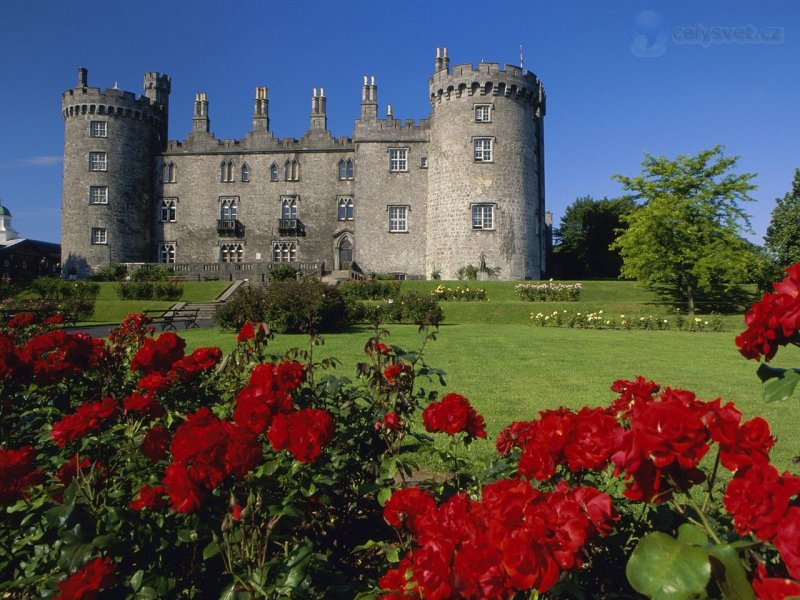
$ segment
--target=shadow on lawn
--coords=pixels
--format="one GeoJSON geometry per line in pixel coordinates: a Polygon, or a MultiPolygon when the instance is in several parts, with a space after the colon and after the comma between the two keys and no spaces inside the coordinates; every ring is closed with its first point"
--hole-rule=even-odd
{"type": "MultiPolygon", "coordinates": [[[[732,289],[698,293],[695,298],[695,310],[699,313],[740,314],[749,309],[750,305],[758,300],[759,296],[754,286],[739,286],[732,289]]],[[[662,301],[646,303],[650,305],[666,305],[685,313],[688,308],[687,297],[673,286],[661,285],[652,285],[648,288],[658,295],[662,301]]]]}

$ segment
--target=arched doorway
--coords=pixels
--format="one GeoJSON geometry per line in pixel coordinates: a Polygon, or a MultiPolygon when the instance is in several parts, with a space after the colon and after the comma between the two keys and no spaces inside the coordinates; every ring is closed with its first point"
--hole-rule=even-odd
{"type": "Polygon", "coordinates": [[[339,268],[341,270],[346,270],[351,268],[353,257],[353,243],[349,236],[344,235],[340,240],[337,249],[337,256],[339,268]]]}

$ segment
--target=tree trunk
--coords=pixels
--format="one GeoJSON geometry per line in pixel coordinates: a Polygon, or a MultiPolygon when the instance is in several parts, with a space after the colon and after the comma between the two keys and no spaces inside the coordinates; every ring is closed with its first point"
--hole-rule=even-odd
{"type": "Polygon", "coordinates": [[[694,315],[695,311],[695,299],[694,295],[695,293],[694,288],[691,284],[687,284],[686,287],[687,298],[688,308],[688,315],[694,315]]]}

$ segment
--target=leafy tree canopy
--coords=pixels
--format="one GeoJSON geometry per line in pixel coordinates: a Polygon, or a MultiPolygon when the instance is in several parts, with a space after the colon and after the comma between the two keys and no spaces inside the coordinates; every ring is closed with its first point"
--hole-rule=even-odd
{"type": "Polygon", "coordinates": [[[725,157],[720,145],[692,156],[680,155],[675,160],[646,154],[642,166],[642,174],[634,177],[615,175],[633,200],[641,201],[641,207],[625,216],[628,228],[614,243],[623,258],[622,275],[650,283],[661,283],[673,286],[677,296],[687,302],[690,314],[694,312],[698,292],[716,292],[733,287],[747,278],[751,250],[741,235],[750,230],[749,217],[739,203],[753,201],[749,194],[755,187],[751,182],[755,174],[733,172],[739,157],[725,157]]]}
{"type": "Polygon", "coordinates": [[[566,210],[555,236],[557,245],[555,249],[560,267],[559,277],[571,279],[590,278],[615,278],[619,276],[622,263],[618,250],[609,248],[625,224],[622,217],[635,209],[637,205],[632,198],[607,199],[597,200],[588,195],[577,199],[566,210]]]}
{"type": "Polygon", "coordinates": [[[782,269],[800,261],[800,169],[796,169],[791,190],[781,198],[776,199],[776,205],[773,210],[770,223],[765,236],[765,245],[767,249],[773,256],[778,266],[782,269]]]}

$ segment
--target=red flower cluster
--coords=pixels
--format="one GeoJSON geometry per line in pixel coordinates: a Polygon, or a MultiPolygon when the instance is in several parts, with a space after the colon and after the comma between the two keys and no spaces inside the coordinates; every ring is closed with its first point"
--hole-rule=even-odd
{"type": "Polygon", "coordinates": [[[369,355],[376,354],[386,356],[390,355],[392,351],[387,345],[382,342],[377,342],[373,339],[370,339],[365,347],[365,353],[369,355]]]}
{"type": "Polygon", "coordinates": [[[10,504],[21,498],[26,498],[25,490],[42,482],[44,477],[43,471],[32,468],[37,450],[32,446],[25,446],[17,450],[0,448],[0,505],[10,504]]]}
{"type": "Polygon", "coordinates": [[[255,323],[248,321],[241,328],[237,335],[237,344],[241,344],[255,338],[257,334],[259,339],[260,339],[266,336],[266,331],[264,323],[255,323]]]}
{"type": "Polygon", "coordinates": [[[69,334],[62,330],[58,330],[35,335],[22,345],[17,345],[10,334],[0,334],[0,382],[14,382],[22,385],[32,382],[42,385],[47,385],[70,379],[99,368],[102,364],[106,355],[103,340],[94,338],[82,333],[69,334]]]}
{"type": "Polygon", "coordinates": [[[105,422],[117,416],[119,408],[116,400],[112,397],[106,397],[98,402],[85,402],[78,407],[74,413],[65,415],[62,419],[54,423],[50,435],[57,445],[62,447],[69,443],[79,439],[91,432],[98,431],[105,422]]]}
{"type": "Polygon", "coordinates": [[[129,313],[119,327],[112,329],[109,333],[107,338],[112,351],[123,350],[130,348],[138,349],[144,344],[144,340],[150,336],[156,329],[151,325],[152,319],[140,313],[139,314],[129,313]]]}
{"type": "Polygon", "coordinates": [[[412,366],[404,363],[398,360],[398,362],[389,365],[385,368],[383,373],[389,385],[393,386],[397,384],[400,377],[404,374],[412,372],[412,366]]]}
{"type": "Polygon", "coordinates": [[[422,413],[423,424],[428,432],[443,432],[453,436],[464,431],[469,438],[486,438],[484,418],[476,412],[467,399],[459,394],[449,393],[443,397],[441,401],[429,404],[422,413]]]}
{"type": "Polygon", "coordinates": [[[753,589],[760,600],[784,600],[788,598],[795,598],[800,597],[800,582],[790,580],[785,578],[767,577],[767,573],[763,563],[759,563],[756,572],[756,577],[753,581],[753,589]]]}
{"type": "Polygon", "coordinates": [[[194,350],[192,354],[177,361],[173,365],[169,376],[174,380],[186,383],[194,380],[203,373],[215,367],[220,361],[222,357],[222,353],[219,347],[202,347],[194,350]]]}
{"type": "Polygon", "coordinates": [[[155,425],[149,429],[145,435],[141,448],[142,453],[154,463],[155,463],[167,457],[167,450],[171,440],[171,436],[168,430],[161,425],[155,425]]]}
{"type": "Polygon", "coordinates": [[[285,413],[278,413],[274,418],[268,434],[269,441],[275,451],[288,450],[296,460],[305,463],[310,463],[316,460],[321,452],[323,446],[331,441],[334,431],[334,423],[332,417],[327,411],[320,409],[303,409],[285,413]]]}
{"type": "Polygon", "coordinates": [[[155,373],[166,375],[175,363],[184,357],[185,341],[174,333],[168,332],[160,335],[157,339],[145,338],[141,347],[132,358],[130,367],[132,372],[140,372],[144,375],[155,373]]]}
{"type": "Polygon", "coordinates": [[[94,559],[86,564],[65,580],[58,584],[59,594],[55,596],[55,600],[92,600],[99,597],[99,592],[112,586],[116,583],[115,566],[108,557],[94,559]]]}
{"type": "Polygon", "coordinates": [[[164,479],[171,506],[176,512],[191,513],[201,507],[206,492],[219,486],[228,475],[244,479],[263,457],[261,445],[252,431],[214,416],[206,406],[188,417],[176,430],[170,448],[173,460],[166,470],[164,479]]]}
{"type": "Polygon", "coordinates": [[[581,567],[582,551],[594,536],[608,534],[616,517],[608,495],[587,487],[570,488],[562,481],[553,492],[539,492],[524,480],[500,480],[485,487],[480,501],[473,501],[463,494],[454,496],[437,507],[430,496],[415,487],[396,492],[384,507],[384,517],[391,525],[408,529],[414,536],[414,547],[395,569],[391,569],[378,581],[381,588],[389,592],[383,598],[423,597],[427,600],[458,598],[471,599],[508,599],[520,592],[534,590],[545,592],[557,581],[562,571],[581,567]]]}
{"type": "Polygon", "coordinates": [[[764,541],[772,541],[780,553],[791,576],[800,580],[800,509],[797,505],[800,501],[800,477],[789,474],[780,475],[773,465],[766,464],[755,464],[738,471],[727,487],[723,502],[726,509],[734,518],[734,528],[741,534],[753,533],[756,537],[764,541]]]}
{"type": "Polygon", "coordinates": [[[249,429],[256,433],[263,433],[270,425],[274,416],[280,412],[288,412],[292,407],[292,394],[299,386],[305,375],[304,366],[299,363],[291,361],[285,361],[278,364],[267,363],[256,366],[251,373],[248,385],[241,390],[236,399],[236,408],[232,418],[241,426],[249,429]]]}
{"type": "Polygon", "coordinates": [[[158,402],[154,395],[150,393],[142,394],[135,392],[123,398],[122,402],[123,406],[123,410],[127,413],[134,412],[141,413],[144,417],[154,418],[161,417],[164,413],[164,408],[158,402]]]}
{"type": "Polygon", "coordinates": [[[389,412],[383,416],[381,421],[376,423],[376,429],[380,429],[383,428],[388,431],[400,431],[404,428],[404,423],[403,421],[396,412],[389,412]]]}
{"type": "Polygon", "coordinates": [[[764,293],[760,301],[752,305],[745,316],[747,329],[736,337],[736,343],[742,355],[749,359],[760,360],[762,354],[767,362],[772,359],[780,346],[797,341],[797,333],[800,328],[800,262],[786,269],[787,276],[782,282],[773,284],[775,293],[764,293]]]}
{"type": "Polygon", "coordinates": [[[70,460],[62,465],[56,473],[56,477],[65,487],[69,485],[78,474],[79,470],[85,477],[90,471],[94,470],[101,478],[105,476],[105,466],[100,462],[93,462],[87,456],[80,460],[77,451],[70,460]]]}
{"type": "Polygon", "coordinates": [[[159,509],[164,508],[169,504],[165,498],[167,491],[165,486],[161,485],[152,486],[148,485],[142,485],[137,498],[128,503],[131,510],[140,511],[146,508],[153,509],[159,509]]]}

